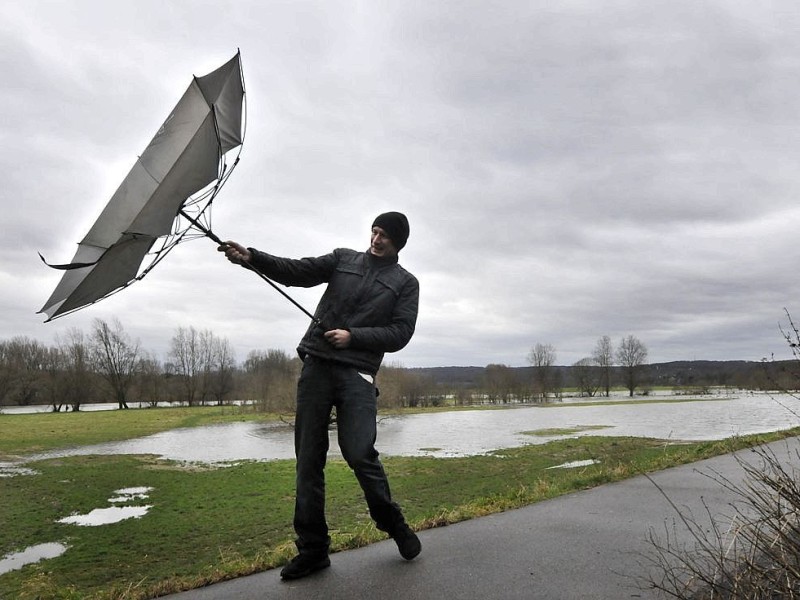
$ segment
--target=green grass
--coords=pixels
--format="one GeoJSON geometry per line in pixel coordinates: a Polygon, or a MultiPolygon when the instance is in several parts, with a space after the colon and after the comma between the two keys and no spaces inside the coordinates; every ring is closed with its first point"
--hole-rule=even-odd
{"type": "MultiPolygon", "coordinates": [[[[293,554],[292,518],[294,486],[294,461],[246,462],[223,468],[192,468],[146,456],[82,456],[47,460],[29,464],[38,474],[0,479],[0,556],[39,543],[59,541],[69,546],[64,555],[0,576],[0,598],[39,599],[141,600],[279,566],[293,554]],[[154,505],[145,517],[97,527],[82,527],[57,523],[61,517],[105,507],[116,489],[138,486],[153,487],[147,503],[154,505]]],[[[435,527],[509,509],[639,474],[705,458],[761,441],[791,435],[798,431],[717,442],[682,444],[636,438],[584,437],[500,451],[490,455],[464,458],[389,457],[384,460],[394,494],[415,529],[435,527]],[[599,463],[576,469],[546,469],[564,462],[594,459],[599,463]]],[[[38,429],[28,434],[11,428],[0,430],[3,452],[17,454],[42,447],[74,446],[76,439],[99,441],[131,432],[101,412],[59,416],[73,426],[59,429],[45,414],[15,420],[17,429],[38,429]],[[53,429],[45,442],[29,442],[41,434],[42,423],[53,429]],[[10,444],[4,435],[10,431],[21,447],[10,444]]],[[[330,460],[327,470],[328,513],[334,551],[356,547],[386,538],[372,524],[356,480],[343,460],[330,460]]],[[[183,416],[169,412],[155,418],[146,411],[114,412],[139,434],[174,422],[180,426],[248,416],[193,409],[183,416]]]]}

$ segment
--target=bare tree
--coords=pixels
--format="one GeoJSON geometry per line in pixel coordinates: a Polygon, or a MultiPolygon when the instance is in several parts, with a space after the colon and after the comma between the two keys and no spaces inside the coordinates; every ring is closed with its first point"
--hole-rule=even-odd
{"type": "Polygon", "coordinates": [[[226,397],[234,389],[234,374],[236,370],[235,355],[228,339],[216,337],[212,335],[208,341],[210,348],[210,363],[208,387],[207,391],[217,404],[222,404],[226,397]]]}
{"type": "Polygon", "coordinates": [[[44,368],[47,375],[47,398],[52,412],[59,412],[63,409],[65,401],[65,395],[64,391],[67,379],[64,365],[65,361],[64,354],[60,348],[56,346],[48,348],[45,357],[44,368]]]}
{"type": "Polygon", "coordinates": [[[610,337],[604,334],[597,342],[592,357],[596,365],[601,371],[601,384],[607,398],[610,396],[611,379],[612,368],[614,364],[614,354],[610,337]]]}
{"type": "Polygon", "coordinates": [[[95,319],[93,323],[92,340],[92,357],[97,369],[112,390],[119,409],[127,409],[128,394],[134,380],[139,364],[140,345],[138,341],[132,341],[130,337],[124,330],[119,320],[115,318],[111,325],[100,319],[95,319]]]}
{"type": "Polygon", "coordinates": [[[793,396],[795,400],[800,399],[800,365],[800,326],[793,319],[788,309],[784,309],[788,323],[785,327],[781,324],[780,331],[790,349],[794,359],[791,363],[784,365],[784,369],[789,378],[787,382],[779,388],[785,391],[793,396]]]}
{"type": "Polygon", "coordinates": [[[168,396],[166,383],[164,377],[164,368],[156,357],[152,356],[145,352],[140,359],[136,378],[138,394],[139,398],[150,406],[155,407],[161,402],[166,400],[168,396]]]}
{"type": "Polygon", "coordinates": [[[0,401],[7,399],[16,404],[27,405],[34,403],[43,392],[45,385],[45,360],[47,348],[37,341],[20,335],[0,344],[0,392],[0,401]]]}
{"type": "Polygon", "coordinates": [[[172,365],[179,380],[183,391],[183,398],[190,407],[198,401],[199,391],[203,369],[203,359],[201,351],[200,333],[193,327],[178,327],[172,339],[169,355],[172,360],[172,365]]]}
{"type": "Polygon", "coordinates": [[[420,375],[399,365],[384,365],[381,369],[376,380],[380,393],[380,404],[384,407],[398,407],[402,406],[415,407],[429,405],[429,401],[435,395],[427,381],[420,375]]]}
{"type": "Polygon", "coordinates": [[[601,385],[602,377],[602,372],[593,358],[586,357],[573,364],[573,373],[579,390],[582,395],[594,397],[601,385]]]}
{"type": "Polygon", "coordinates": [[[205,404],[206,400],[211,396],[213,361],[213,349],[215,337],[211,331],[207,329],[199,332],[199,370],[200,374],[198,392],[198,399],[201,404],[205,404]]]}
{"type": "Polygon", "coordinates": [[[12,354],[10,348],[10,342],[3,340],[0,344],[0,404],[4,404],[6,399],[10,394],[16,372],[13,362],[12,354]]]}
{"type": "Polygon", "coordinates": [[[64,370],[66,378],[63,391],[66,402],[73,411],[79,411],[82,404],[92,400],[93,384],[93,376],[89,345],[83,332],[76,328],[71,328],[64,337],[58,340],[63,359],[64,370]]]}
{"type": "Polygon", "coordinates": [[[641,376],[643,368],[647,361],[648,351],[646,347],[639,339],[632,335],[629,335],[622,339],[616,353],[616,360],[623,369],[626,387],[629,391],[629,395],[633,396],[636,388],[641,382],[641,376]]]}
{"type": "Polygon", "coordinates": [[[557,381],[554,368],[556,357],[555,347],[550,344],[545,344],[537,343],[530,351],[527,358],[529,363],[534,367],[533,374],[534,396],[541,401],[546,401],[550,393],[557,391],[557,381]]]}
{"type": "Polygon", "coordinates": [[[499,401],[503,403],[507,403],[514,393],[516,386],[516,379],[513,369],[507,365],[499,364],[490,364],[485,367],[482,379],[484,391],[490,402],[495,403],[499,401]]]}
{"type": "Polygon", "coordinates": [[[271,349],[267,351],[251,351],[244,363],[243,367],[247,381],[248,393],[258,400],[258,407],[263,411],[276,411],[293,410],[295,401],[295,383],[300,364],[299,359],[293,357],[281,350],[271,349]]]}

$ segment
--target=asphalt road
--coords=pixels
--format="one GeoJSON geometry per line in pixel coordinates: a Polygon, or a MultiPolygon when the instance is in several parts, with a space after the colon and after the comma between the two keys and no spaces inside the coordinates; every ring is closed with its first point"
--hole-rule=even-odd
{"type": "MultiPolygon", "coordinates": [[[[280,581],[279,568],[200,589],[167,596],[172,600],[440,600],[530,600],[611,600],[664,598],[646,584],[648,568],[644,557],[654,552],[647,535],[652,530],[661,536],[676,523],[678,542],[691,540],[686,529],[679,524],[678,514],[657,487],[662,488],[672,502],[701,523],[709,521],[705,505],[719,523],[732,514],[733,495],[714,479],[720,475],[736,483],[744,478],[743,469],[732,454],[654,473],[651,481],[642,476],[561,497],[516,510],[419,533],[423,546],[422,554],[410,563],[401,559],[392,540],[332,555],[332,567],[301,580],[288,583],[280,581]]],[[[797,465],[800,437],[770,445],[780,459],[797,465]]],[[[738,455],[757,465],[757,458],[748,450],[738,455]]]]}

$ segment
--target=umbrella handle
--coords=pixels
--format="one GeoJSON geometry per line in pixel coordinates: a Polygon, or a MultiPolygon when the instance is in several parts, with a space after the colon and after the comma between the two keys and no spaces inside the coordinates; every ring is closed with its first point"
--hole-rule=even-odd
{"type": "MultiPolygon", "coordinates": [[[[324,331],[328,329],[317,316],[316,317],[295,300],[274,282],[248,262],[240,263],[256,274],[310,318],[312,322],[324,331]]],[[[219,245],[227,245],[216,234],[193,217],[188,214],[181,208],[178,213],[188,220],[206,236],[219,245]]]]}

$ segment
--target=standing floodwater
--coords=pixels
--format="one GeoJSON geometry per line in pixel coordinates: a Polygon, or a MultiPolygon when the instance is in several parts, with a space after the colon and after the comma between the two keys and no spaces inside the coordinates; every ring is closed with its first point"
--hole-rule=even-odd
{"type": "MultiPolygon", "coordinates": [[[[709,400],[603,404],[538,406],[491,410],[469,410],[380,417],[378,425],[378,449],[383,455],[452,457],[484,454],[498,449],[542,443],[555,439],[584,435],[629,436],[691,441],[724,439],[733,436],[784,430],[800,424],[795,408],[797,401],[789,395],[773,396],[757,394],[709,400]],[[550,430],[545,436],[536,433],[550,430]]],[[[292,427],[282,424],[234,423],[172,430],[137,439],[61,450],[36,455],[28,459],[94,454],[151,454],[178,461],[222,463],[244,460],[268,460],[294,458],[292,427]]],[[[336,431],[331,430],[331,453],[337,455],[336,431]]],[[[11,466],[0,464],[0,471],[11,466]]]]}

